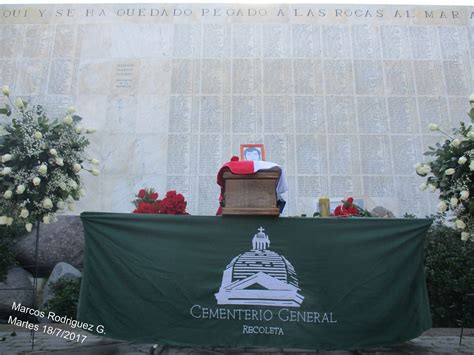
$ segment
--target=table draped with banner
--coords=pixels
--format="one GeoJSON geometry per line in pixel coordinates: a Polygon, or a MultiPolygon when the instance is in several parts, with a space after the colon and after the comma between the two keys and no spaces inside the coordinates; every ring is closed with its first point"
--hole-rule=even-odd
{"type": "Polygon", "coordinates": [[[85,259],[78,313],[79,320],[103,327],[105,337],[137,342],[184,345],[223,346],[261,346],[324,349],[353,349],[399,343],[416,337],[432,326],[424,275],[423,252],[425,234],[432,221],[428,219],[230,217],[148,215],[86,212],[81,215],[85,232],[85,259]]]}

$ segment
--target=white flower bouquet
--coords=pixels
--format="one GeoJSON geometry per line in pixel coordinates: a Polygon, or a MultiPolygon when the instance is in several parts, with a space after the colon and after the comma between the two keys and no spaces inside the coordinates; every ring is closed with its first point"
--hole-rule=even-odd
{"type": "Polygon", "coordinates": [[[75,109],[71,106],[62,119],[50,120],[41,105],[34,105],[30,107],[28,103],[19,98],[12,102],[8,87],[4,86],[2,91],[8,102],[0,111],[6,117],[0,120],[0,227],[22,224],[30,232],[34,222],[50,223],[55,220],[55,215],[58,211],[66,208],[73,209],[75,203],[83,194],[80,173],[85,170],[96,176],[99,172],[97,159],[88,159],[84,149],[90,144],[85,135],[96,130],[93,129],[84,130],[77,124],[82,118],[74,114],[75,109]]]}
{"type": "MultiPolygon", "coordinates": [[[[419,163],[415,167],[417,174],[428,179],[419,186],[421,190],[429,189],[432,193],[438,189],[440,193],[439,197],[438,212],[443,214],[450,210],[455,216],[453,221],[455,228],[461,232],[461,239],[465,241],[469,240],[474,241],[474,131],[472,125],[467,125],[461,121],[460,128],[454,129],[452,134],[445,133],[437,124],[430,124],[428,128],[432,131],[438,131],[447,137],[443,144],[437,143],[435,147],[429,147],[429,150],[423,155],[433,157],[434,160],[423,164],[419,163]]],[[[474,94],[470,98],[471,109],[469,113],[472,122],[474,122],[474,94]]]]}

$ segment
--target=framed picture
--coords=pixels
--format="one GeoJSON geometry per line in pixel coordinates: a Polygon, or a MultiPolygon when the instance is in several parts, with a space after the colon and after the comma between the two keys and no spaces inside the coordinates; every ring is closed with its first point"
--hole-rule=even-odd
{"type": "Polygon", "coordinates": [[[253,161],[264,161],[265,159],[265,154],[264,145],[262,144],[241,144],[240,147],[240,159],[242,160],[253,161]]]}

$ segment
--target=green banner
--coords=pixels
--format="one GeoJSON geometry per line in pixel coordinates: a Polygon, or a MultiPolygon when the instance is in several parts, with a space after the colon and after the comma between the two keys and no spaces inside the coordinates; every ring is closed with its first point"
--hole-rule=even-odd
{"type": "Polygon", "coordinates": [[[82,213],[85,232],[85,262],[78,314],[79,320],[103,327],[106,337],[146,343],[215,346],[261,346],[324,349],[354,349],[399,343],[416,337],[432,326],[424,276],[423,253],[424,236],[432,220],[424,219],[326,218],[212,217],[95,213],[82,213]]]}

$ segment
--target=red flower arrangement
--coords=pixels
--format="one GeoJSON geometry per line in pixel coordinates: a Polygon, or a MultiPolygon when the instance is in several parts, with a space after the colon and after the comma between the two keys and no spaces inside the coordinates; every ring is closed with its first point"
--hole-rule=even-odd
{"type": "Polygon", "coordinates": [[[371,213],[365,209],[364,209],[360,207],[354,203],[354,199],[351,197],[349,197],[345,200],[341,200],[342,204],[336,207],[336,208],[333,215],[337,217],[347,217],[351,216],[362,217],[372,217],[371,213]]]}
{"type": "Polygon", "coordinates": [[[359,214],[359,212],[357,208],[353,204],[353,199],[354,198],[350,197],[346,199],[348,200],[343,200],[341,205],[338,205],[335,210],[334,213],[335,216],[354,216],[359,214]]]}
{"type": "Polygon", "coordinates": [[[186,211],[187,202],[182,194],[178,194],[173,190],[167,192],[166,197],[161,201],[159,211],[160,214],[187,214],[186,211]]]}
{"type": "Polygon", "coordinates": [[[183,195],[178,193],[174,190],[168,191],[162,200],[158,200],[159,194],[152,189],[144,188],[145,189],[140,189],[136,196],[137,197],[133,202],[136,208],[132,213],[157,214],[187,214],[186,209],[187,203],[183,195]]]}

